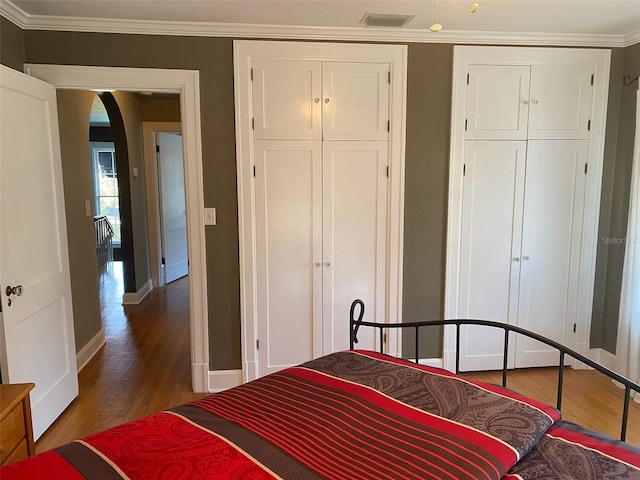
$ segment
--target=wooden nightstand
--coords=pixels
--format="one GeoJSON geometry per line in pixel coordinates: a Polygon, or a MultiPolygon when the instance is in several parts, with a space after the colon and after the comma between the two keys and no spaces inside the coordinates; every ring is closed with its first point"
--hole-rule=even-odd
{"type": "Polygon", "coordinates": [[[0,464],[3,465],[23,459],[34,454],[35,450],[33,436],[29,392],[35,387],[33,383],[25,384],[0,384],[0,464]]]}

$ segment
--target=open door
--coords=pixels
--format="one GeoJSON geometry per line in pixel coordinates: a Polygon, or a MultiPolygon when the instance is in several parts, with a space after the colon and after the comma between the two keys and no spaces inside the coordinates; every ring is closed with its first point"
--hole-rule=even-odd
{"type": "Polygon", "coordinates": [[[39,438],[42,434],[78,394],[78,387],[65,212],[55,90],[52,85],[0,65],[0,279],[2,315],[0,344],[2,377],[4,383],[35,382],[31,397],[34,439],[39,438]]]}
{"type": "Polygon", "coordinates": [[[182,137],[181,133],[173,133],[163,132],[157,134],[158,158],[158,172],[160,207],[162,257],[164,261],[164,283],[169,283],[188,274],[188,265],[186,215],[182,137]]]}

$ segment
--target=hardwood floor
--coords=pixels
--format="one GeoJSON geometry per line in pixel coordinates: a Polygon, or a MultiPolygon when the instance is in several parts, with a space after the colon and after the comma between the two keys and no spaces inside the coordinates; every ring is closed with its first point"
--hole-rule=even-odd
{"type": "MultiPolygon", "coordinates": [[[[579,370],[565,369],[562,405],[562,418],[585,427],[605,433],[615,438],[619,438],[620,430],[620,422],[623,404],[623,390],[618,388],[604,375],[592,370],[579,370]]],[[[533,368],[509,371],[507,378],[507,387],[550,405],[556,405],[557,368],[533,368]]],[[[626,442],[640,447],[640,405],[632,400],[630,404],[626,442]]],[[[502,372],[476,372],[463,374],[467,377],[501,385],[502,372]]]]}
{"type": "MultiPolygon", "coordinates": [[[[79,375],[79,396],[36,444],[36,451],[40,452],[103,429],[186,402],[200,398],[206,394],[192,394],[191,387],[188,306],[188,278],[183,278],[160,289],[154,289],[140,305],[123,307],[120,304],[122,296],[121,270],[117,267],[101,276],[103,320],[107,344],[79,375]]],[[[615,437],[619,436],[622,393],[605,376],[593,371],[577,371],[566,369],[563,401],[563,418],[615,437]]],[[[509,371],[507,387],[555,406],[557,373],[554,368],[509,371]]],[[[640,405],[631,401],[627,439],[629,443],[640,446],[640,405]]],[[[501,383],[501,373],[497,372],[466,373],[467,377],[494,383],[501,383]]]]}
{"type": "Polygon", "coordinates": [[[36,443],[36,451],[40,452],[103,429],[186,402],[200,398],[206,394],[194,394],[191,390],[191,369],[189,331],[188,278],[182,278],[150,293],[140,305],[122,307],[122,273],[120,264],[116,262],[112,269],[101,274],[101,301],[103,321],[107,344],[79,374],[79,395],[63,414],[36,443]]]}

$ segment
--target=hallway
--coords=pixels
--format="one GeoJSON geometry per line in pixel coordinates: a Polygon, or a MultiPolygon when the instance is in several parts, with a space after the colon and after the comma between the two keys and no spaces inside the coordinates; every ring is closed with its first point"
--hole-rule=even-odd
{"type": "Polygon", "coordinates": [[[113,262],[108,269],[101,271],[100,285],[103,326],[107,342],[104,347],[79,374],[79,395],[36,444],[36,451],[40,452],[103,429],[186,402],[200,398],[206,394],[196,394],[191,391],[191,369],[190,362],[188,277],[184,277],[161,288],[153,290],[140,305],[122,306],[122,262],[113,262]]]}

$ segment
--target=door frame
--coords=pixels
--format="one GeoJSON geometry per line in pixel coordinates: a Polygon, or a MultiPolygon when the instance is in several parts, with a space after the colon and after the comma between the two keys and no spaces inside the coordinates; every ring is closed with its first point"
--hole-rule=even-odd
{"type": "MultiPolygon", "coordinates": [[[[602,49],[591,49],[454,46],[454,60],[452,86],[452,104],[446,260],[445,273],[445,319],[459,318],[459,307],[462,224],[463,173],[464,160],[466,95],[468,66],[473,64],[502,65],[530,65],[554,63],[566,63],[585,64],[594,66],[594,98],[592,109],[587,180],[578,292],[576,332],[567,346],[586,356],[589,356],[589,341],[592,314],[602,177],[611,51],[602,49]]],[[[456,331],[454,326],[445,326],[443,341],[443,366],[449,370],[455,370],[456,331]]]]}
{"type": "MultiPolygon", "coordinates": [[[[144,140],[143,143],[145,167],[145,180],[149,237],[150,269],[154,288],[164,285],[164,281],[161,274],[162,266],[162,258],[160,218],[160,199],[158,193],[159,183],[156,155],[156,133],[162,133],[167,132],[171,133],[182,132],[181,122],[142,122],[144,140]]],[[[183,145],[183,168],[185,163],[184,144],[183,145]]]]}
{"type": "MultiPolygon", "coordinates": [[[[328,61],[388,63],[391,71],[390,102],[389,161],[391,166],[389,176],[388,263],[385,267],[388,284],[385,294],[387,298],[387,310],[383,315],[389,322],[402,321],[402,296],[404,228],[404,195],[407,71],[407,58],[408,50],[406,45],[371,44],[346,44],[307,42],[234,40],[234,78],[239,238],[241,335],[243,381],[249,381],[258,377],[256,340],[258,331],[257,292],[257,263],[253,165],[252,96],[250,73],[252,58],[271,58],[328,61]]],[[[402,351],[402,342],[400,332],[391,332],[387,345],[387,353],[398,356],[402,351]]]]}
{"type": "Polygon", "coordinates": [[[104,67],[65,65],[24,64],[25,73],[50,83],[58,89],[96,90],[145,91],[179,94],[183,140],[188,238],[188,253],[190,261],[189,288],[190,335],[192,386],[193,392],[207,392],[209,388],[209,352],[205,233],[204,226],[204,205],[202,159],[199,72],[192,70],[178,70],[143,68],[104,67]]]}

